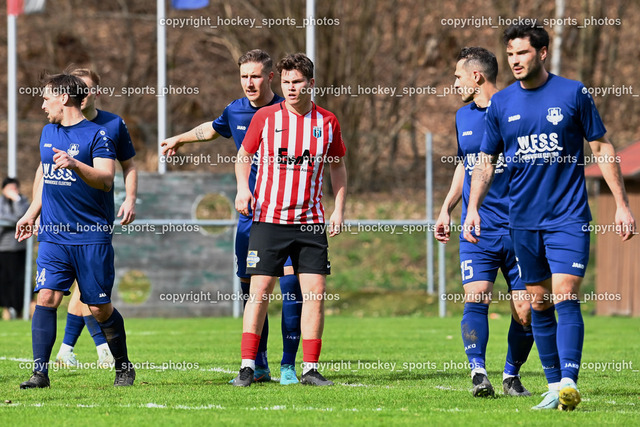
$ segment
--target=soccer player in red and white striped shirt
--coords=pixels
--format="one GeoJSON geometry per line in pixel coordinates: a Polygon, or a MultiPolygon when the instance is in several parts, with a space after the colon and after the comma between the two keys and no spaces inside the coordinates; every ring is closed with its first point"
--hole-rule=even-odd
{"type": "Polygon", "coordinates": [[[235,203],[236,210],[246,216],[252,206],[254,222],[251,229],[247,262],[247,272],[252,275],[250,295],[244,311],[242,345],[242,364],[239,374],[233,381],[234,386],[251,386],[260,335],[276,277],[281,276],[285,259],[290,256],[304,294],[301,324],[303,343],[303,367],[302,384],[321,386],[333,385],[317,371],[324,323],[324,302],[326,276],[330,271],[324,213],[321,201],[323,175],[325,163],[329,164],[332,185],[335,196],[335,209],[329,220],[329,236],[335,236],[341,232],[347,183],[346,169],[342,159],[346,151],[337,119],[331,112],[317,106],[310,100],[314,82],[312,61],[302,53],[287,55],[278,63],[277,68],[281,75],[281,86],[285,101],[270,107],[264,107],[255,114],[238,154],[236,172],[238,190],[235,203]],[[259,162],[254,195],[250,190],[248,180],[252,161],[259,162]]]}

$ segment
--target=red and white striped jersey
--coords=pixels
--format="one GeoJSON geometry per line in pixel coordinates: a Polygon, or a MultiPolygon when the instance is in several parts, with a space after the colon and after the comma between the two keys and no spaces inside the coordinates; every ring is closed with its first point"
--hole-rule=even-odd
{"type": "Polygon", "coordinates": [[[288,110],[283,102],[272,106],[262,108],[254,115],[242,145],[249,154],[257,153],[253,160],[258,163],[256,183],[254,192],[255,204],[253,215],[253,221],[280,224],[297,224],[324,223],[324,209],[321,202],[324,165],[329,162],[336,161],[345,155],[346,149],[342,138],[338,121],[334,114],[312,103],[312,108],[304,117],[288,110]]]}

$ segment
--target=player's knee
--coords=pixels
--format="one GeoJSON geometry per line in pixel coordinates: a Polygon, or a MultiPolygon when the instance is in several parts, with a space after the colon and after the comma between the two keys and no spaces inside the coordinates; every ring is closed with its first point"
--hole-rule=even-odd
{"type": "Polygon", "coordinates": [[[258,295],[264,295],[269,293],[269,287],[268,283],[252,283],[251,288],[251,293],[258,295]]]}
{"type": "Polygon", "coordinates": [[[90,308],[91,313],[98,322],[103,322],[107,321],[113,312],[113,307],[109,302],[108,304],[94,305],[89,305],[89,310],[90,308]]]}
{"type": "Polygon", "coordinates": [[[525,294],[521,295],[513,294],[513,298],[512,311],[513,316],[517,321],[525,326],[528,326],[523,323],[523,319],[530,319],[531,308],[531,304],[525,294]]]}
{"type": "Polygon", "coordinates": [[[567,300],[575,299],[579,299],[578,295],[579,289],[579,284],[572,282],[564,282],[557,286],[554,285],[554,293],[553,297],[556,303],[558,303],[567,300]]]}
{"type": "Polygon", "coordinates": [[[553,305],[550,295],[547,295],[547,299],[541,298],[537,298],[531,301],[531,308],[532,310],[541,311],[545,310],[549,308],[553,305]]]}
{"type": "Polygon", "coordinates": [[[530,326],[531,322],[531,318],[530,311],[525,311],[527,312],[516,312],[512,313],[512,316],[514,320],[523,326],[527,327],[530,326]]]}
{"type": "Polygon", "coordinates": [[[313,295],[315,296],[315,299],[321,298],[322,295],[324,295],[326,289],[326,285],[324,281],[317,280],[319,281],[315,281],[305,284],[303,292],[303,299],[306,299],[304,294],[313,295]]]}
{"type": "Polygon", "coordinates": [[[57,291],[49,289],[43,289],[38,292],[37,301],[37,305],[52,308],[57,308],[60,304],[62,300],[63,294],[61,291],[57,291]]]}

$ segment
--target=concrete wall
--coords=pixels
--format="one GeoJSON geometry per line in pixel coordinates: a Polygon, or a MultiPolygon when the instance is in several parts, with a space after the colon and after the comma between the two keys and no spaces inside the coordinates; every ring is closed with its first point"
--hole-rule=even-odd
{"type": "MultiPolygon", "coordinates": [[[[163,174],[139,173],[138,201],[136,207],[137,220],[128,227],[117,227],[114,232],[113,242],[115,253],[116,277],[113,299],[114,305],[127,317],[161,317],[226,316],[232,314],[233,277],[235,273],[233,243],[234,227],[228,227],[213,235],[203,231],[201,226],[185,225],[183,220],[195,220],[196,205],[206,193],[221,194],[228,198],[232,211],[236,189],[234,176],[197,173],[172,173],[163,174]],[[124,289],[118,292],[123,276],[133,270],[140,271],[148,277],[151,287],[148,297],[143,302],[128,303],[124,289]],[[155,225],[145,224],[145,219],[171,219],[172,225],[155,225]],[[175,297],[183,299],[174,302],[175,297]]],[[[117,174],[119,179],[116,183],[116,213],[124,197],[124,187],[121,174],[117,174]]]]}

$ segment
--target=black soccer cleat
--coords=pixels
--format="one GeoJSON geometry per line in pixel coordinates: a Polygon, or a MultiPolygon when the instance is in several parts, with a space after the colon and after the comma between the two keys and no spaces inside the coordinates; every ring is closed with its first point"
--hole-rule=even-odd
{"type": "Polygon", "coordinates": [[[494,397],[494,390],[486,375],[480,373],[476,373],[473,377],[472,381],[473,385],[473,397],[494,397]]]}
{"type": "Polygon", "coordinates": [[[238,376],[232,380],[231,385],[238,387],[249,387],[254,380],[254,370],[249,367],[245,367],[240,369],[238,376]]]}
{"type": "Polygon", "coordinates": [[[116,371],[116,374],[114,382],[114,386],[118,387],[123,386],[133,386],[136,375],[135,370],[132,366],[130,369],[116,371]]]}
{"type": "Polygon", "coordinates": [[[43,388],[50,388],[50,381],[48,376],[42,372],[38,371],[34,371],[30,379],[20,384],[20,389],[43,388]]]}
{"type": "Polygon", "coordinates": [[[503,380],[503,390],[505,395],[514,396],[531,396],[531,394],[522,384],[519,376],[512,376],[514,377],[509,377],[503,380]]]}
{"type": "Polygon", "coordinates": [[[335,384],[331,381],[326,379],[315,369],[312,369],[306,373],[301,376],[300,383],[304,385],[321,386],[331,386],[335,384]]]}

